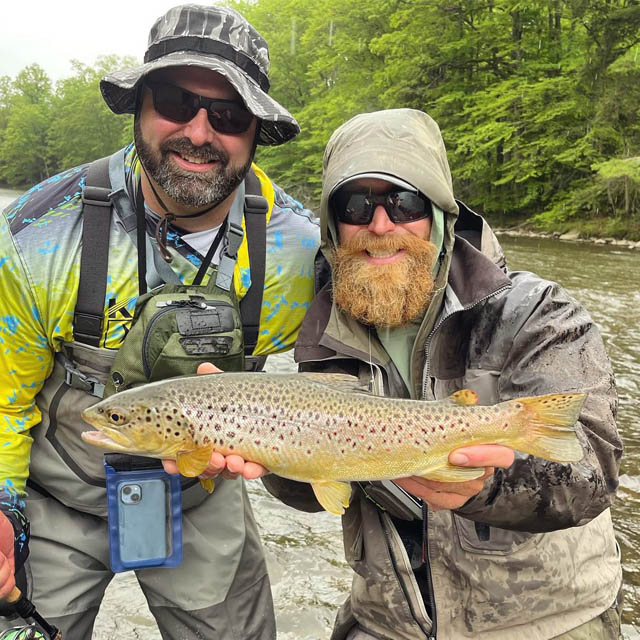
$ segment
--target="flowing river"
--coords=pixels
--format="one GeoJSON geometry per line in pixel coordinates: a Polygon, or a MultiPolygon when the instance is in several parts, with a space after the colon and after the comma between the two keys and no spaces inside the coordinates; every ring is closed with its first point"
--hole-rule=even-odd
{"type": "MultiPolygon", "coordinates": [[[[618,425],[625,445],[618,496],[613,512],[618,542],[622,550],[625,590],[623,629],[625,640],[640,640],[640,251],[586,243],[563,242],[544,238],[500,236],[511,269],[530,270],[562,284],[589,309],[603,335],[615,370],[620,400],[618,425]]],[[[344,599],[350,587],[350,570],[344,561],[339,518],[325,513],[305,514],[286,507],[271,497],[256,480],[248,485],[267,554],[277,614],[279,640],[322,640],[328,637],[335,611],[344,599]]],[[[149,640],[159,640],[160,636],[132,574],[118,574],[109,587],[95,626],[94,638],[98,640],[127,637],[149,640]]],[[[294,368],[290,353],[269,358],[267,368],[274,371],[288,371],[294,368]]],[[[0,189],[0,208],[4,206],[19,194],[0,189]]]]}

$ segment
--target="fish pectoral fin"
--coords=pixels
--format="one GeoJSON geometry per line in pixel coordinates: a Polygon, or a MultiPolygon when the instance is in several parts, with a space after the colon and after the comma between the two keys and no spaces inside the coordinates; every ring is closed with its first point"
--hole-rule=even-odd
{"type": "Polygon", "coordinates": [[[447,398],[450,403],[461,406],[469,406],[476,405],[478,401],[478,397],[477,393],[469,389],[463,389],[454,393],[447,398]]]}
{"type": "Polygon", "coordinates": [[[206,478],[208,479],[201,478],[200,481],[201,486],[210,494],[213,493],[215,486],[215,482],[213,478],[206,478]]]}
{"type": "Polygon", "coordinates": [[[452,465],[447,462],[444,466],[430,471],[422,475],[424,479],[441,482],[464,482],[476,479],[484,475],[485,469],[481,467],[463,467],[452,465]]]}
{"type": "Polygon", "coordinates": [[[322,481],[311,482],[311,485],[317,500],[324,509],[329,512],[338,515],[342,515],[349,504],[351,496],[351,484],[337,481],[328,482],[322,481]]]}
{"type": "Polygon", "coordinates": [[[176,457],[176,462],[180,473],[185,476],[190,477],[195,477],[204,472],[208,465],[213,449],[213,445],[208,445],[185,451],[179,451],[176,457]]]}

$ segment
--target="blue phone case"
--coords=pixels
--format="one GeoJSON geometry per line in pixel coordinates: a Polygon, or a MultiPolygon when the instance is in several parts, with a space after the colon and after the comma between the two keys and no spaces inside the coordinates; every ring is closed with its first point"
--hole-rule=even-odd
{"type": "Polygon", "coordinates": [[[110,552],[110,563],[113,571],[117,572],[146,567],[175,567],[182,562],[182,521],[180,476],[167,474],[161,469],[117,471],[105,461],[110,552]]]}

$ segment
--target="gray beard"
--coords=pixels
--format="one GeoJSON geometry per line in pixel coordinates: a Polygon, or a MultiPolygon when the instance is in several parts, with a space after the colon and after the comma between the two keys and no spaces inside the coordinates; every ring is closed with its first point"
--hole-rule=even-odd
{"type": "Polygon", "coordinates": [[[228,197],[244,179],[251,166],[251,156],[246,164],[241,167],[230,166],[228,154],[224,150],[208,145],[196,147],[186,138],[165,140],[160,146],[159,153],[154,152],[145,140],[137,117],[134,124],[134,139],[137,153],[141,163],[149,176],[173,200],[183,205],[199,208],[206,206],[214,207],[228,197]],[[221,165],[210,172],[199,173],[182,170],[168,159],[169,151],[208,161],[217,161],[221,165]]]}

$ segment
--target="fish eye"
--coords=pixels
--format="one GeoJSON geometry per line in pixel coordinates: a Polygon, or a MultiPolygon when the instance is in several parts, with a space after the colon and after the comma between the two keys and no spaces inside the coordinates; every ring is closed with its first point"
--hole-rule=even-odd
{"type": "Polygon", "coordinates": [[[110,421],[115,424],[118,425],[124,424],[126,421],[126,415],[121,410],[117,409],[112,409],[108,415],[110,421]]]}

